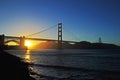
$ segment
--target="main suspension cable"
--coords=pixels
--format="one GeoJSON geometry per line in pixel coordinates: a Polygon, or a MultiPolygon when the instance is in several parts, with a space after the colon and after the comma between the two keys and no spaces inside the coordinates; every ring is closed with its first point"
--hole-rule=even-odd
{"type": "Polygon", "coordinates": [[[67,28],[65,27],[64,26],[65,32],[67,32],[69,35],[70,33],[72,37],[70,38],[73,38],[79,41],[80,41],[80,38],[67,28]]]}
{"type": "Polygon", "coordinates": [[[26,37],[32,36],[40,33],[44,32],[53,28],[57,26],[57,24],[54,25],[41,31],[28,35],[26,37]]]}

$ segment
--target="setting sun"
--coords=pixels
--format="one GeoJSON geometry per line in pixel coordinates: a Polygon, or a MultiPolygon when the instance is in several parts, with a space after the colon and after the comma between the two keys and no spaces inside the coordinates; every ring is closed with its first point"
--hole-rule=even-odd
{"type": "Polygon", "coordinates": [[[32,45],[31,42],[26,40],[25,42],[25,46],[30,47],[32,45]]]}

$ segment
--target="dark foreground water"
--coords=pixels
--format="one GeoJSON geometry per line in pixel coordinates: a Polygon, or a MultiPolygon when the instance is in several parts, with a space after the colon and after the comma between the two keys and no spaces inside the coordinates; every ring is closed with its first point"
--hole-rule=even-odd
{"type": "Polygon", "coordinates": [[[101,49],[97,50],[80,50],[76,49],[60,50],[54,50],[50,49],[52,50],[36,50],[28,51],[30,50],[25,51],[19,50],[8,50],[7,52],[11,53],[12,54],[20,57],[24,59],[25,59],[25,61],[32,63],[34,63],[34,65],[31,65],[31,66],[35,72],[38,74],[33,76],[38,80],[42,80],[40,79],[44,78],[44,80],[120,80],[120,50],[105,50],[101,49]]]}

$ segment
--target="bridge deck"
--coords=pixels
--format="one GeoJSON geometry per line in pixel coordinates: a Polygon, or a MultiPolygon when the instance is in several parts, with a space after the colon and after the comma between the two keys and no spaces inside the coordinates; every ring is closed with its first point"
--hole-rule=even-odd
{"type": "MultiPolygon", "coordinates": [[[[52,39],[48,39],[36,38],[26,38],[25,36],[25,39],[31,40],[44,41],[57,41],[59,40],[52,39]]],[[[22,37],[10,36],[5,36],[5,38],[15,38],[20,39],[22,37]]],[[[62,42],[66,42],[77,43],[77,41],[72,41],[62,40],[62,42]]]]}

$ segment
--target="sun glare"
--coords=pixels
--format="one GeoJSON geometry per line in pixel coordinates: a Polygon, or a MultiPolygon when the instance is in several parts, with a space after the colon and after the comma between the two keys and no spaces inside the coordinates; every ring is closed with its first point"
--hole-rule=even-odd
{"type": "Polygon", "coordinates": [[[25,46],[30,47],[31,46],[31,42],[26,40],[25,42],[25,46]]]}

